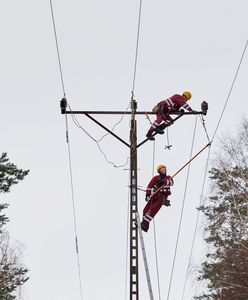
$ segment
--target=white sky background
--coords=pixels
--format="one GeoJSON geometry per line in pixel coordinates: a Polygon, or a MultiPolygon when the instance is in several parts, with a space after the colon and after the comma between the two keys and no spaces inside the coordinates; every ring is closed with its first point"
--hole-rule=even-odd
{"type": "MultiPolygon", "coordinates": [[[[30,169],[30,173],[26,179],[13,188],[10,194],[1,195],[1,201],[10,203],[7,214],[10,218],[9,228],[12,238],[21,241],[25,247],[24,260],[29,269],[30,279],[23,289],[23,300],[80,300],[74,233],[67,146],[65,142],[65,117],[60,114],[59,102],[63,96],[59,73],[49,1],[24,1],[2,1],[0,12],[1,53],[0,58],[1,105],[1,152],[7,151],[11,161],[24,169],[30,169]]],[[[151,1],[143,0],[142,17],[136,83],[134,91],[139,110],[150,110],[159,101],[174,94],[189,90],[193,96],[190,105],[198,111],[204,99],[209,103],[209,112],[206,118],[206,125],[211,137],[214,131],[227,96],[243,50],[248,37],[247,22],[248,3],[244,0],[202,1],[151,1]]],[[[125,110],[131,97],[138,16],[139,1],[75,1],[53,0],[54,10],[67,99],[74,110],[125,110]]],[[[108,300],[125,299],[126,247],[129,172],[120,168],[116,169],[105,161],[96,144],[74,125],[69,117],[70,139],[83,294],[84,300],[108,300]]],[[[170,300],[180,299],[184,282],[201,190],[207,153],[206,151],[192,163],[177,257],[171,289],[170,300]]],[[[161,210],[156,218],[156,231],[161,289],[161,298],[166,299],[187,172],[186,169],[176,176],[171,198],[172,206],[161,210]]],[[[173,146],[170,151],[164,149],[167,137],[159,135],[156,139],[155,164],[166,163],[169,175],[175,173],[189,158],[195,117],[185,116],[169,129],[170,142],[173,146]]],[[[248,52],[246,54],[218,132],[235,131],[247,109],[248,52]]],[[[153,174],[153,142],[148,142],[138,150],[139,185],[145,188],[153,174]]],[[[118,165],[125,163],[129,153],[128,148],[109,135],[100,145],[109,159],[118,165]]],[[[158,299],[154,250],[153,227],[145,236],[145,240],[155,299],[158,299]]],[[[105,132],[84,116],[76,116],[82,126],[96,139],[100,138],[105,132]]],[[[195,292],[203,288],[195,280],[197,273],[191,272],[184,300],[192,299],[195,292]]],[[[140,300],[149,299],[142,259],[140,255],[140,300]]],[[[128,142],[130,116],[126,116],[116,129],[116,133],[128,142]]],[[[193,256],[193,270],[204,254],[200,229],[193,256]]],[[[199,121],[194,153],[198,152],[208,141],[199,121]]],[[[137,116],[139,142],[143,139],[150,124],[144,116],[137,116]]],[[[121,116],[95,116],[109,128],[119,120],[121,116]]],[[[144,193],[139,192],[139,213],[145,205],[144,193]]],[[[213,156],[217,144],[217,138],[211,152],[213,156]]]]}

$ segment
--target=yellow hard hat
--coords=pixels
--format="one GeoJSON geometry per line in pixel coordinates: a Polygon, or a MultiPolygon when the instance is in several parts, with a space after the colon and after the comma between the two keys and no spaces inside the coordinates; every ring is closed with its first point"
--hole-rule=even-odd
{"type": "Polygon", "coordinates": [[[164,167],[166,168],[166,166],[161,164],[157,166],[157,171],[159,174],[160,169],[164,167]]]}
{"type": "Polygon", "coordinates": [[[183,94],[183,96],[185,96],[187,100],[187,101],[191,99],[192,96],[190,92],[188,91],[184,91],[183,94]]]}

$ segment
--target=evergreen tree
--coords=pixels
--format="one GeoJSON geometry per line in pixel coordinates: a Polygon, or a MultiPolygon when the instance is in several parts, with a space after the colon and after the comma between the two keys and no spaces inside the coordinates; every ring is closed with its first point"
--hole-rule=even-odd
{"type": "MultiPolygon", "coordinates": [[[[9,206],[5,203],[0,203],[0,299],[5,300],[12,300],[17,299],[16,292],[18,287],[25,283],[28,279],[27,275],[28,269],[24,267],[21,261],[21,251],[20,247],[16,243],[14,246],[10,244],[8,231],[3,230],[3,226],[9,221],[8,217],[1,212],[9,206]]],[[[17,166],[12,163],[10,163],[7,157],[7,153],[2,153],[0,160],[0,193],[5,193],[9,192],[12,185],[17,184],[21,180],[28,174],[29,170],[18,169],[17,166]]]]}
{"type": "Polygon", "coordinates": [[[210,172],[210,178],[212,181],[212,192],[210,196],[199,209],[203,212],[206,218],[207,222],[205,229],[206,236],[205,240],[209,246],[209,252],[206,257],[206,259],[202,264],[198,280],[207,280],[207,291],[194,298],[200,300],[204,299],[233,300],[248,300],[248,233],[247,229],[248,223],[248,196],[247,192],[248,184],[248,120],[243,120],[242,125],[240,130],[235,138],[225,137],[221,142],[221,149],[210,172]]]}

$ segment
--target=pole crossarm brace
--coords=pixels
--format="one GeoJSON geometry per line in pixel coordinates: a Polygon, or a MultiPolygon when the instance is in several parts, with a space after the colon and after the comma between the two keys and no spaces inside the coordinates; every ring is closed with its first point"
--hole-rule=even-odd
{"type": "Polygon", "coordinates": [[[97,124],[104,129],[110,134],[112,135],[120,141],[130,148],[130,145],[114,133],[106,127],[91,116],[87,113],[85,113],[85,115],[97,124]]]}

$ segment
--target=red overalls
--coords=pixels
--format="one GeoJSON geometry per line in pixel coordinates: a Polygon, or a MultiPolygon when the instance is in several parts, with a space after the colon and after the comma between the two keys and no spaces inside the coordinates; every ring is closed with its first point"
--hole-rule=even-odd
{"type": "Polygon", "coordinates": [[[173,179],[169,176],[167,176],[163,179],[161,179],[159,175],[155,175],[151,180],[147,187],[146,192],[146,196],[150,196],[152,191],[154,192],[160,187],[163,185],[165,186],[155,195],[149,200],[144,208],[143,213],[143,219],[141,223],[142,230],[147,231],[149,227],[149,223],[154,217],[163,205],[169,206],[170,204],[169,200],[167,198],[171,193],[170,188],[173,184],[173,179]]]}
{"type": "Polygon", "coordinates": [[[183,96],[176,94],[171,97],[160,102],[156,105],[160,108],[156,115],[156,119],[153,123],[148,132],[147,135],[151,135],[156,129],[163,120],[167,126],[169,126],[173,123],[173,119],[167,114],[173,111],[178,111],[181,109],[179,108],[184,108],[188,110],[188,111],[192,111],[191,107],[187,104],[187,102],[183,96]]]}

